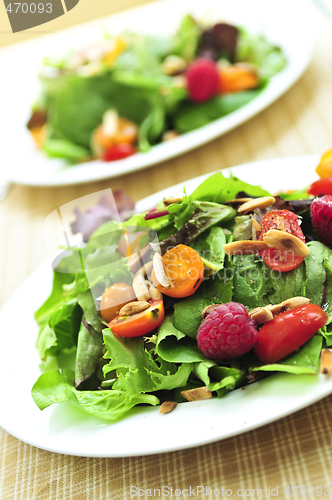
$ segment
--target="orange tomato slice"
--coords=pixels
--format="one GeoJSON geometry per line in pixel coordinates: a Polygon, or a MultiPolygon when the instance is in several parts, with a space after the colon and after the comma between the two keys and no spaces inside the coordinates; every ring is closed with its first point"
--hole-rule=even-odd
{"type": "Polygon", "coordinates": [[[144,311],[131,316],[118,316],[109,323],[108,325],[112,332],[122,337],[137,337],[146,335],[151,332],[161,324],[163,320],[165,312],[163,302],[162,300],[156,300],[151,302],[150,307],[144,311]]]}
{"type": "Polygon", "coordinates": [[[259,79],[255,72],[248,68],[243,67],[235,65],[232,65],[227,67],[223,68],[219,71],[219,89],[220,93],[237,92],[245,90],[252,89],[257,87],[259,83],[259,79]]]}
{"type": "Polygon", "coordinates": [[[167,277],[172,286],[169,288],[163,287],[157,280],[153,270],[152,273],[151,278],[157,288],[165,295],[176,298],[181,298],[193,295],[203,281],[204,273],[204,265],[198,253],[190,247],[185,245],[179,244],[165,253],[163,257],[163,261],[167,277]]]}
{"type": "Polygon", "coordinates": [[[316,169],[317,174],[322,178],[327,178],[332,177],[332,149],[330,149],[321,156],[320,162],[316,169]]]}

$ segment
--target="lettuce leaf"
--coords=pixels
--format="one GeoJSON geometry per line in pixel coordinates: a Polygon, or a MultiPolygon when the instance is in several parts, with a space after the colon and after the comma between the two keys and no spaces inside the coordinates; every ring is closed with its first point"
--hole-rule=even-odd
{"type": "Polygon", "coordinates": [[[122,339],[112,333],[111,329],[105,329],[103,332],[105,345],[107,349],[104,358],[110,360],[109,364],[104,366],[103,370],[105,375],[113,370],[117,370],[117,379],[113,385],[113,389],[125,390],[127,394],[131,397],[141,393],[152,392],[160,390],[171,389],[185,385],[192,369],[192,363],[183,364],[178,367],[175,363],[170,363],[159,358],[153,359],[152,354],[145,349],[143,337],[124,338],[122,339]]]}
{"type": "Polygon", "coordinates": [[[69,349],[76,346],[78,333],[80,327],[80,323],[82,315],[82,311],[76,299],[70,301],[53,310],[50,314],[48,323],[40,333],[37,343],[39,354],[41,359],[44,360],[50,355],[55,356],[65,349],[69,349]]]}
{"type": "Polygon", "coordinates": [[[86,382],[94,375],[98,368],[100,359],[101,359],[103,352],[103,340],[102,335],[91,326],[87,322],[84,317],[78,335],[75,369],[75,387],[81,389],[86,382]]]}
{"type": "Polygon", "coordinates": [[[199,237],[194,240],[192,247],[197,251],[206,267],[214,272],[217,272],[224,268],[224,263],[225,253],[223,247],[226,243],[226,237],[225,230],[218,226],[214,226],[208,230],[204,231],[199,237]]]}
{"type": "Polygon", "coordinates": [[[73,372],[66,371],[62,374],[57,370],[44,372],[37,380],[32,389],[32,396],[36,404],[41,411],[52,404],[68,401],[77,407],[94,416],[111,421],[115,421],[125,415],[132,408],[136,405],[141,404],[157,405],[159,402],[158,398],[152,395],[144,394],[139,394],[130,398],[125,391],[115,390],[81,391],[75,389],[73,382],[74,376],[73,372]]]}
{"type": "Polygon", "coordinates": [[[206,361],[206,358],[200,350],[198,349],[197,344],[193,339],[176,329],[174,325],[174,319],[170,316],[166,316],[159,330],[157,337],[155,350],[159,357],[166,361],[174,363],[192,363],[202,361],[206,361]]]}
{"type": "Polygon", "coordinates": [[[260,88],[259,89],[249,90],[235,93],[225,94],[221,96],[217,96],[203,103],[196,103],[188,101],[183,101],[180,105],[174,119],[175,128],[182,133],[189,132],[209,124],[212,121],[227,115],[244,106],[257,97],[264,90],[260,88]]]}
{"type": "Polygon", "coordinates": [[[174,325],[176,329],[194,339],[196,338],[197,331],[202,320],[202,312],[205,307],[211,304],[215,304],[226,303],[232,301],[233,289],[233,276],[231,259],[226,259],[224,269],[212,275],[203,281],[198,290],[193,295],[175,303],[174,306],[174,325]]]}
{"type": "Polygon", "coordinates": [[[195,363],[194,372],[199,379],[201,379],[210,391],[217,391],[219,397],[229,391],[235,389],[237,384],[243,377],[243,373],[240,369],[227,366],[221,366],[211,360],[206,360],[199,363],[195,363]]]}

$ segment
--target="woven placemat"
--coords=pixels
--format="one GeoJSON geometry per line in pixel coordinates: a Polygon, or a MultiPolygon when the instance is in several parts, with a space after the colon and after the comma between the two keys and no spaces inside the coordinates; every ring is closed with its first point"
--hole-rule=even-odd
{"type": "MultiPolygon", "coordinates": [[[[0,500],[62,499],[79,500],[144,498],[163,496],[210,498],[221,496],[268,498],[274,496],[289,498],[293,496],[305,498],[332,495],[331,464],[332,431],[331,424],[332,396],[321,401],[293,415],[243,435],[201,447],[155,456],[115,459],[81,458],[60,455],[40,450],[19,441],[0,429],[0,500]],[[303,487],[298,492],[292,486],[303,487]]],[[[235,130],[197,150],[155,167],[120,178],[83,186],[43,189],[15,186],[5,201],[0,204],[0,306],[26,277],[44,261],[48,255],[44,235],[44,220],[53,210],[71,200],[105,188],[124,188],[136,200],[168,186],[208,172],[246,162],[276,157],[323,152],[332,146],[332,53],[331,22],[312,6],[312,18],[317,40],[314,57],[306,73],[285,95],[263,112],[235,130]]]]}

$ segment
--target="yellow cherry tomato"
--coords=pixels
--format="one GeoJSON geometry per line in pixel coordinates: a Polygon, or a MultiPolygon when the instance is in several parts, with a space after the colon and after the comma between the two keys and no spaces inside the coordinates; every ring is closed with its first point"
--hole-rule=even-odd
{"type": "Polygon", "coordinates": [[[170,288],[163,287],[157,280],[153,269],[151,278],[157,288],[165,295],[176,298],[182,298],[192,295],[198,288],[203,281],[204,273],[204,265],[198,253],[192,248],[185,245],[179,244],[165,253],[163,256],[163,261],[166,274],[171,284],[170,288]]]}
{"type": "Polygon", "coordinates": [[[332,149],[331,149],[326,152],[325,152],[321,158],[320,162],[316,169],[317,174],[322,178],[327,178],[332,177],[332,149]]]}
{"type": "Polygon", "coordinates": [[[100,305],[100,314],[103,319],[109,322],[113,320],[118,314],[121,308],[126,304],[133,301],[137,300],[134,291],[132,287],[126,283],[122,282],[123,283],[117,283],[113,285],[106,289],[102,297],[100,305]]]}

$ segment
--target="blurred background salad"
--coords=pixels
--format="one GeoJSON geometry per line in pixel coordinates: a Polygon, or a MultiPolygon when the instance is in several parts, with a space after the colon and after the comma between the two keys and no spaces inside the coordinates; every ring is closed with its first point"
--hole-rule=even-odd
{"type": "Polygon", "coordinates": [[[42,91],[27,125],[37,145],[46,155],[74,162],[100,158],[106,161],[118,160],[139,152],[147,152],[155,144],[175,138],[179,135],[196,129],[241,107],[256,97],[268,83],[270,78],[285,67],[287,61],[281,49],[271,44],[263,36],[251,34],[242,28],[223,23],[205,26],[188,14],[182,20],[176,32],[171,36],[155,36],[126,32],[114,37],[106,32],[103,39],[80,51],[71,51],[61,58],[44,60],[40,74],[42,91]]]}

